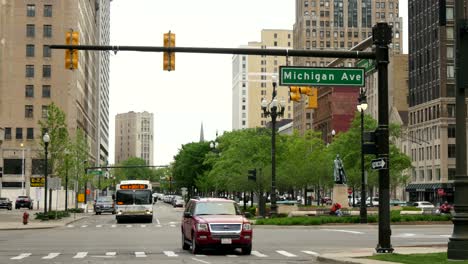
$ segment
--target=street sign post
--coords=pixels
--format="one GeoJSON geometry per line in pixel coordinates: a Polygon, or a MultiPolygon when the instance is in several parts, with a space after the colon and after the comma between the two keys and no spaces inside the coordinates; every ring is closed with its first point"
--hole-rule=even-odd
{"type": "Polygon", "coordinates": [[[298,86],[302,85],[315,86],[354,86],[361,87],[365,86],[364,82],[365,78],[364,72],[364,68],[346,68],[324,67],[304,67],[280,66],[280,85],[289,86],[287,85],[298,86]]]}
{"type": "Polygon", "coordinates": [[[371,168],[375,170],[387,169],[387,163],[386,159],[382,158],[378,159],[375,159],[371,161],[371,168]]]}

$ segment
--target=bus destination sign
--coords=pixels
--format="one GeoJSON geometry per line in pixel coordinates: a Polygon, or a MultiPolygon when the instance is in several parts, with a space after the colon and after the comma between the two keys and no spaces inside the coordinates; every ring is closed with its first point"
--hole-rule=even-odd
{"type": "Polygon", "coordinates": [[[120,187],[120,189],[125,190],[137,190],[146,189],[149,187],[145,184],[121,184],[120,187]]]}

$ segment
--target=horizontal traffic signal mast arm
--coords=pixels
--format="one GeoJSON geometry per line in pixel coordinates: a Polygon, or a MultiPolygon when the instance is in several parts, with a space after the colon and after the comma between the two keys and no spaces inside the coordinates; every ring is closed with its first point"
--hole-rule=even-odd
{"type": "Polygon", "coordinates": [[[51,45],[50,49],[66,49],[89,50],[95,50],[124,51],[158,52],[194,53],[230,54],[251,55],[281,56],[304,57],[321,57],[357,59],[375,59],[376,57],[375,52],[371,51],[335,51],[313,50],[278,49],[264,49],[242,48],[218,48],[196,47],[171,47],[139,46],[110,46],[88,45],[51,45]]]}

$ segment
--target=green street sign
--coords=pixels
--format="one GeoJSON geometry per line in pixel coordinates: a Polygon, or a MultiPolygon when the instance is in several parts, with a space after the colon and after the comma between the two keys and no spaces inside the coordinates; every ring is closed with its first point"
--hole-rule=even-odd
{"type": "Polygon", "coordinates": [[[95,170],[88,171],[88,174],[95,175],[103,175],[103,173],[105,172],[96,170],[95,170]]]}
{"type": "Polygon", "coordinates": [[[360,68],[364,68],[366,73],[370,72],[371,71],[375,70],[376,62],[375,60],[365,59],[361,59],[363,60],[359,60],[356,64],[356,66],[360,68]]]}
{"type": "Polygon", "coordinates": [[[323,67],[306,67],[280,66],[280,85],[285,86],[356,86],[361,87],[365,86],[364,81],[365,81],[364,68],[345,68],[323,67]]]}

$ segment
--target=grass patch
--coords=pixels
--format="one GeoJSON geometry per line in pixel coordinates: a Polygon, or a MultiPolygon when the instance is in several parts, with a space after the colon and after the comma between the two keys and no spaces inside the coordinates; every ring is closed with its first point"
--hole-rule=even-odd
{"type": "Polygon", "coordinates": [[[423,263],[440,264],[451,263],[464,264],[468,264],[468,261],[458,261],[456,262],[447,260],[447,252],[442,252],[440,253],[418,254],[401,255],[403,254],[384,254],[367,257],[370,259],[395,262],[409,264],[419,264],[423,263]]]}

